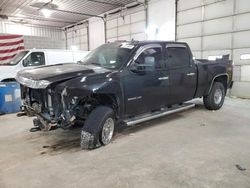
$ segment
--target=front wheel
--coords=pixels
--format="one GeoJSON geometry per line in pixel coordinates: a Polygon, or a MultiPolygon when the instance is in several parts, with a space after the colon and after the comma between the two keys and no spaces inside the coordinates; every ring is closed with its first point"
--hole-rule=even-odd
{"type": "Polygon", "coordinates": [[[224,102],[225,96],[225,88],[223,84],[219,82],[215,82],[209,94],[209,95],[203,97],[203,101],[205,106],[208,110],[217,110],[221,108],[224,102]]]}
{"type": "Polygon", "coordinates": [[[115,126],[114,112],[112,108],[104,106],[98,106],[91,112],[89,116],[85,122],[81,132],[81,148],[84,149],[93,149],[98,147],[102,145],[106,145],[110,143],[114,134],[115,126]]]}

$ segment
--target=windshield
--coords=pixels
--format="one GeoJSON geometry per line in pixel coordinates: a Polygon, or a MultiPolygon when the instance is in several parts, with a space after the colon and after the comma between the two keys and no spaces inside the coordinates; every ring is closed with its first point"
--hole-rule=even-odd
{"type": "Polygon", "coordinates": [[[21,59],[29,52],[27,51],[21,51],[23,52],[19,52],[12,60],[5,64],[10,65],[14,65],[18,64],[21,59]]]}
{"type": "Polygon", "coordinates": [[[130,53],[134,47],[135,46],[127,43],[109,43],[101,46],[94,50],[90,53],[82,60],[79,62],[82,64],[91,64],[109,69],[119,69],[126,61],[130,54],[130,53]]]}

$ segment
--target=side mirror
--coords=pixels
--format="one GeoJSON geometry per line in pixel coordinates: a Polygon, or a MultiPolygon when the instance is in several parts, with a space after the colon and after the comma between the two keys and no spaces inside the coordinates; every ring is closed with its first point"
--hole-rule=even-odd
{"type": "Polygon", "coordinates": [[[25,68],[27,66],[27,62],[24,58],[22,62],[22,63],[25,68]]]}

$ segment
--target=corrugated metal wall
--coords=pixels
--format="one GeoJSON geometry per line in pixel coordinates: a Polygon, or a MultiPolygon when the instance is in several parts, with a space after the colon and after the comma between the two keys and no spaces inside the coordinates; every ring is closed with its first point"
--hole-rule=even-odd
{"type": "Polygon", "coordinates": [[[63,38],[63,33],[61,29],[56,27],[41,26],[33,25],[27,25],[19,24],[11,22],[5,21],[0,21],[0,33],[16,34],[25,35],[35,36],[44,37],[48,37],[52,38],[61,39],[63,38]]]}
{"type": "Polygon", "coordinates": [[[24,35],[23,37],[24,39],[24,44],[26,49],[40,48],[41,49],[66,49],[66,47],[65,40],[61,40],[54,38],[45,37],[31,36],[24,35]]]}
{"type": "Polygon", "coordinates": [[[31,25],[27,25],[19,24],[11,22],[4,21],[0,21],[0,33],[7,34],[15,34],[24,35],[24,42],[25,48],[31,49],[29,48],[58,49],[66,49],[64,33],[62,29],[55,27],[41,26],[31,25]]]}
{"type": "Polygon", "coordinates": [[[196,58],[206,58],[226,54],[230,54],[235,64],[234,79],[235,83],[231,94],[242,97],[250,98],[250,59],[242,59],[243,55],[248,53],[250,57],[250,11],[249,0],[195,0],[191,1],[183,0],[178,0],[177,27],[177,40],[188,42],[192,49],[196,58]]]}

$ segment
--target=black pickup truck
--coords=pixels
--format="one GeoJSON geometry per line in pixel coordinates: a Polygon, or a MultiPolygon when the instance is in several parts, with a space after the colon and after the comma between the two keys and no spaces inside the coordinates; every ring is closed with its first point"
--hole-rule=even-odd
{"type": "Polygon", "coordinates": [[[228,55],[214,61],[202,60],[195,60],[187,43],[156,41],[132,41],[130,42],[120,42],[108,43],[101,46],[94,50],[80,62],[76,64],[61,64],[25,70],[18,73],[16,79],[21,85],[22,97],[27,110],[32,111],[37,117],[34,121],[34,125],[42,130],[50,130],[51,127],[60,127],[65,129],[80,123],[83,127],[81,133],[81,142],[80,144],[83,149],[92,149],[102,145],[106,145],[110,143],[116,126],[122,124],[131,125],[166,115],[175,112],[193,107],[193,104],[183,103],[192,99],[203,97],[205,107],[210,110],[217,110],[221,108],[223,104],[227,89],[232,86],[232,77],[233,67],[228,55]]]}

